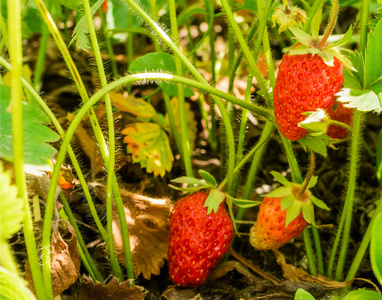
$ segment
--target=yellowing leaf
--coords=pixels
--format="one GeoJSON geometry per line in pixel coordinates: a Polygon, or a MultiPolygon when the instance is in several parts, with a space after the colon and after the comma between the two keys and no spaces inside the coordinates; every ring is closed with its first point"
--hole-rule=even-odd
{"type": "MultiPolygon", "coordinates": [[[[190,104],[187,102],[185,103],[186,111],[186,119],[188,131],[188,139],[190,143],[191,151],[193,150],[197,132],[197,124],[194,117],[194,114],[190,108],[190,104]]],[[[172,108],[174,112],[175,118],[175,122],[176,128],[180,134],[181,123],[179,111],[179,103],[178,98],[172,98],[171,103],[172,108]]],[[[164,125],[164,128],[169,132],[171,132],[171,129],[168,114],[166,114],[164,125]]]]}
{"type": "Polygon", "coordinates": [[[151,118],[156,117],[156,111],[154,107],[143,99],[132,96],[124,97],[122,94],[118,93],[111,92],[110,95],[111,100],[114,106],[121,110],[121,111],[128,112],[142,118],[151,118]]]}
{"type": "Polygon", "coordinates": [[[153,172],[155,176],[159,175],[163,177],[166,171],[170,171],[172,167],[173,155],[171,150],[166,132],[156,123],[149,123],[143,122],[141,123],[135,123],[127,126],[122,132],[125,136],[124,141],[127,145],[127,151],[132,154],[133,163],[140,163],[142,167],[146,168],[147,172],[149,173],[153,172]]]}

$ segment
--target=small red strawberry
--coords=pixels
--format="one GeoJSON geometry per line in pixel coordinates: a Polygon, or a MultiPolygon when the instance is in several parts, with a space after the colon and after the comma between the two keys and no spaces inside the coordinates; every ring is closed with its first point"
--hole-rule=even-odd
{"type": "Polygon", "coordinates": [[[307,223],[301,212],[295,219],[286,226],[286,210],[282,210],[280,203],[282,198],[277,198],[265,197],[260,206],[257,222],[255,224],[251,229],[250,236],[250,242],[254,248],[261,250],[277,249],[293,238],[299,236],[307,225],[307,223]]]}
{"type": "Polygon", "coordinates": [[[314,111],[320,108],[326,111],[331,111],[335,103],[335,94],[339,92],[344,79],[342,74],[343,66],[341,62],[336,58],[334,58],[334,67],[327,65],[319,55],[306,54],[302,55],[290,55],[286,53],[283,58],[280,65],[274,91],[274,104],[276,121],[282,134],[287,138],[292,141],[300,139],[304,137],[309,133],[308,130],[302,128],[297,124],[308,117],[302,114],[305,112],[314,111]]]}
{"type": "Polygon", "coordinates": [[[288,28],[292,32],[299,43],[284,55],[280,64],[273,94],[274,96],[274,110],[276,122],[278,124],[280,132],[288,139],[293,141],[302,139],[309,134],[308,130],[299,126],[299,123],[308,117],[303,113],[312,112],[320,109],[328,113],[331,112],[335,103],[335,94],[340,91],[344,78],[342,73],[344,65],[351,68],[351,62],[339,52],[339,46],[346,44],[350,40],[351,34],[351,30],[339,41],[331,46],[327,41],[336,21],[337,1],[333,1],[333,13],[324,35],[321,39],[319,36],[319,29],[321,18],[321,10],[313,17],[311,30],[312,34],[310,35],[293,26],[288,28]]]}
{"type": "Polygon", "coordinates": [[[204,205],[209,193],[198,191],[176,202],[172,211],[170,219],[170,226],[168,244],[168,251],[169,271],[172,281],[179,286],[192,287],[197,287],[204,283],[211,270],[228,250],[231,242],[234,235],[233,228],[230,218],[222,203],[216,212],[207,213],[207,209],[204,205]]]}
{"type": "Polygon", "coordinates": [[[283,186],[266,195],[261,204],[259,210],[257,221],[250,231],[250,242],[253,247],[260,250],[277,249],[293,238],[301,234],[308,223],[314,223],[314,208],[313,204],[323,209],[329,209],[323,202],[312,195],[309,189],[315,185],[317,181],[317,177],[313,176],[314,160],[313,156],[310,171],[303,184],[291,183],[279,173],[275,172],[271,172],[272,174],[283,186]]]}
{"type": "MultiPolygon", "coordinates": [[[[348,108],[344,106],[341,102],[338,102],[338,106],[337,106],[336,110],[329,114],[329,117],[333,120],[341,122],[351,127],[352,123],[353,111],[355,111],[351,108],[348,108]]],[[[345,139],[350,134],[349,130],[344,127],[339,125],[332,124],[328,126],[327,134],[328,136],[334,139],[345,139]]]]}

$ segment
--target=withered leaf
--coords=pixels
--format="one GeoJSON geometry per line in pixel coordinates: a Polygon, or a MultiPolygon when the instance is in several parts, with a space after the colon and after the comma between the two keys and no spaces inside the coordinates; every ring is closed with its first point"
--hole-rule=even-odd
{"type": "MultiPolygon", "coordinates": [[[[77,240],[76,235],[72,226],[64,220],[60,220],[58,226],[54,226],[51,241],[51,271],[53,295],[56,296],[60,294],[76,281],[80,275],[79,268],[80,270],[80,258],[77,247],[77,240]]],[[[25,268],[25,280],[29,283],[28,287],[35,293],[29,262],[27,262],[25,268]]],[[[35,223],[34,228],[37,228],[36,239],[37,244],[41,245],[41,233],[43,222],[41,221],[35,223]]]]}
{"type": "Polygon", "coordinates": [[[204,299],[199,295],[201,294],[197,294],[196,290],[191,288],[185,289],[187,288],[180,288],[173,285],[168,288],[162,295],[165,299],[170,300],[191,300],[189,299],[196,300],[200,300],[204,299]]]}
{"type": "Polygon", "coordinates": [[[143,287],[137,286],[131,286],[131,282],[128,280],[118,284],[118,279],[114,277],[111,281],[104,286],[100,283],[95,284],[91,279],[85,279],[80,289],[78,300],[92,300],[96,299],[109,300],[143,300],[145,297],[145,293],[143,287]]]}
{"type": "Polygon", "coordinates": [[[313,276],[309,274],[302,268],[297,268],[290,264],[287,264],[285,259],[281,252],[276,250],[272,250],[276,256],[276,260],[282,269],[284,277],[290,280],[295,281],[309,282],[314,283],[318,283],[322,285],[326,289],[336,289],[346,287],[350,285],[354,280],[347,281],[343,282],[339,282],[328,278],[319,274],[317,276],[313,276]]]}
{"type": "Polygon", "coordinates": [[[152,118],[156,117],[156,111],[154,107],[146,101],[140,98],[137,98],[133,96],[124,97],[121,93],[110,92],[109,94],[112,102],[115,107],[122,111],[131,113],[139,117],[146,118],[152,118]]]}
{"type": "MultiPolygon", "coordinates": [[[[120,191],[124,206],[125,213],[129,231],[130,241],[135,277],[142,273],[145,279],[151,279],[151,274],[160,275],[160,268],[164,266],[164,261],[167,257],[167,245],[169,221],[172,203],[169,199],[156,199],[129,192],[122,189],[120,191]]],[[[125,263],[124,249],[121,230],[119,217],[115,207],[113,207],[113,234],[115,250],[118,258],[121,263],[125,263]]],[[[92,184],[93,189],[97,195],[101,200],[106,201],[106,186],[98,184],[92,184]]]]}
{"type": "Polygon", "coordinates": [[[208,278],[208,280],[214,281],[224,276],[228,273],[233,271],[234,270],[243,275],[247,282],[251,284],[260,284],[262,280],[255,276],[249,271],[247,267],[240,262],[236,261],[226,261],[216,266],[211,272],[208,278]]]}

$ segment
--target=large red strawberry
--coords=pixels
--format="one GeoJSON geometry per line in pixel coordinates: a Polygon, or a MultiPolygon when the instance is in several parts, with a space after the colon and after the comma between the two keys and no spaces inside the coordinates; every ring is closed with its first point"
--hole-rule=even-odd
{"type": "Polygon", "coordinates": [[[172,281],[179,286],[192,287],[196,287],[204,283],[211,270],[228,250],[234,234],[233,227],[229,216],[222,203],[216,212],[213,211],[207,215],[207,209],[204,205],[209,193],[199,191],[179,200],[174,206],[170,219],[170,226],[168,244],[168,251],[169,271],[172,281]]]}
{"type": "MultiPolygon", "coordinates": [[[[329,117],[333,120],[341,122],[351,127],[352,123],[352,119],[354,110],[352,108],[348,108],[344,106],[341,102],[338,102],[338,106],[337,106],[336,110],[329,114],[329,117]]],[[[339,125],[332,124],[328,126],[327,134],[328,136],[334,139],[345,139],[350,134],[349,130],[344,127],[339,125]]]]}
{"type": "Polygon", "coordinates": [[[277,249],[293,238],[301,234],[307,224],[301,212],[295,219],[286,226],[286,210],[282,210],[280,203],[282,198],[278,197],[278,198],[265,197],[260,206],[257,221],[250,231],[250,242],[254,248],[261,250],[277,249]]]}
{"type": "Polygon", "coordinates": [[[335,95],[340,89],[344,79],[342,73],[343,65],[336,57],[332,66],[327,65],[319,55],[306,54],[300,55],[291,55],[287,53],[283,58],[280,65],[274,91],[274,104],[276,121],[282,134],[287,138],[292,141],[300,139],[304,137],[308,134],[308,130],[302,128],[297,124],[308,117],[302,114],[305,112],[314,111],[320,108],[326,111],[331,111],[335,103],[335,95]]]}

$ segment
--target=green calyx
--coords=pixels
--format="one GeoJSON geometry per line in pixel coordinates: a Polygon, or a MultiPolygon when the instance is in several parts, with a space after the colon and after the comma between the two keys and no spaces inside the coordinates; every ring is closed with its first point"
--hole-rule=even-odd
{"type": "MultiPolygon", "coordinates": [[[[332,66],[334,65],[334,58],[337,58],[346,67],[350,69],[354,69],[350,60],[341,53],[343,49],[340,47],[346,45],[350,41],[353,31],[351,26],[349,29],[341,39],[330,45],[327,40],[332,29],[330,26],[334,26],[334,22],[331,22],[328,27],[324,36],[320,39],[319,33],[319,29],[321,22],[322,12],[320,9],[313,18],[311,24],[311,34],[309,34],[296,27],[290,27],[289,29],[292,33],[299,44],[289,51],[289,55],[302,55],[306,54],[319,55],[327,65],[332,66]]],[[[331,17],[333,18],[337,17],[333,11],[334,16],[331,17]]]]}
{"type": "Polygon", "coordinates": [[[279,182],[284,185],[267,194],[263,196],[268,197],[273,197],[282,198],[280,204],[282,210],[286,210],[286,227],[302,212],[303,216],[307,223],[314,224],[314,205],[326,210],[330,210],[329,209],[326,204],[321,200],[312,195],[309,189],[315,186],[317,182],[318,176],[312,176],[307,184],[306,184],[305,180],[302,184],[293,183],[288,181],[284,176],[277,172],[273,171],[271,173],[275,178],[279,182]]]}

